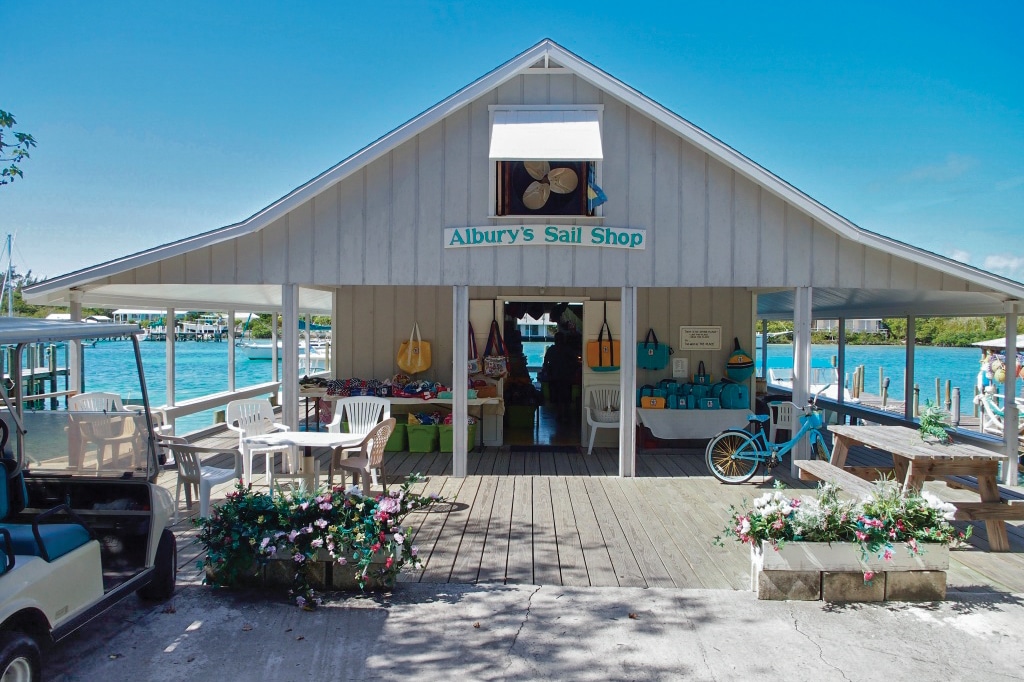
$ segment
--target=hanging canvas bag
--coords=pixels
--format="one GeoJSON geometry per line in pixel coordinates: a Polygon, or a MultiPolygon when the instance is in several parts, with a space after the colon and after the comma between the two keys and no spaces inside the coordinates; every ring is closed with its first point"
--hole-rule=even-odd
{"type": "Polygon", "coordinates": [[[659,370],[663,369],[668,365],[669,359],[669,355],[673,352],[669,345],[659,343],[655,332],[652,327],[647,333],[645,341],[637,343],[637,367],[641,369],[654,370],[659,370]]]}
{"type": "Polygon", "coordinates": [[[618,371],[620,367],[620,355],[619,342],[613,340],[611,331],[607,321],[605,308],[605,317],[602,323],[597,341],[587,341],[587,359],[588,365],[593,371],[600,372],[618,371]]]}
{"type": "Polygon", "coordinates": [[[477,345],[476,343],[474,331],[471,323],[469,325],[469,353],[468,364],[467,366],[469,375],[478,374],[482,372],[482,365],[478,355],[477,345]]]}
{"type": "Polygon", "coordinates": [[[711,375],[706,372],[705,366],[703,361],[700,361],[698,365],[697,373],[693,375],[693,384],[707,386],[711,385],[711,375]]]}
{"type": "Polygon", "coordinates": [[[755,368],[755,363],[753,357],[740,347],[740,343],[738,338],[734,338],[734,350],[727,360],[726,371],[727,377],[733,381],[739,383],[746,382],[754,372],[755,368]]]}
{"type": "Polygon", "coordinates": [[[499,326],[496,320],[492,320],[483,360],[483,369],[486,376],[497,379],[504,378],[508,373],[508,365],[507,350],[501,335],[499,326]]]}
{"type": "Polygon", "coordinates": [[[432,356],[430,342],[421,340],[418,324],[414,324],[408,341],[403,341],[398,352],[397,363],[400,369],[407,374],[416,374],[427,370],[431,365],[432,356]]]}

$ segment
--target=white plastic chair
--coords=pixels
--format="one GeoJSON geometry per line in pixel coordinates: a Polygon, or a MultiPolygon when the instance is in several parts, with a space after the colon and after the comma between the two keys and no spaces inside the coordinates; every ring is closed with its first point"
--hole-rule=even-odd
{"type": "Polygon", "coordinates": [[[588,455],[592,454],[593,446],[598,429],[607,428],[619,429],[620,425],[620,391],[618,387],[608,386],[592,386],[587,388],[587,395],[584,405],[586,420],[590,429],[590,434],[588,448],[588,455]]]}
{"type": "Polygon", "coordinates": [[[272,448],[248,445],[244,440],[248,437],[262,435],[275,431],[289,431],[288,426],[275,421],[273,407],[268,399],[247,399],[232,401],[227,404],[225,417],[228,428],[239,434],[239,450],[242,454],[244,480],[252,483],[252,458],[254,454],[262,453],[266,455],[266,471],[272,471],[274,453],[279,452],[290,454],[282,466],[296,465],[295,448],[279,447],[272,448]]]}
{"type": "Polygon", "coordinates": [[[349,433],[358,434],[368,433],[379,422],[390,418],[390,402],[387,398],[367,396],[352,396],[338,399],[335,404],[333,419],[327,426],[328,432],[339,433],[342,421],[347,422],[349,433]]]}
{"type": "Polygon", "coordinates": [[[380,481],[384,481],[383,457],[386,444],[395,428],[396,422],[395,418],[388,418],[371,428],[366,437],[357,448],[336,448],[332,454],[327,483],[332,487],[335,470],[339,470],[353,473],[353,480],[358,473],[363,495],[368,495],[372,486],[378,486],[378,469],[380,473],[380,481]]]}
{"type": "Polygon", "coordinates": [[[89,392],[68,397],[68,412],[88,413],[74,419],[78,426],[82,437],[96,446],[97,470],[102,467],[104,454],[108,452],[112,463],[121,456],[123,446],[128,446],[134,464],[146,451],[145,441],[142,430],[138,428],[132,414],[126,411],[119,395],[105,392],[89,392]]]}
{"type": "Polygon", "coordinates": [[[787,401],[774,401],[769,404],[770,415],[769,430],[769,441],[773,443],[777,443],[777,432],[781,430],[785,430],[789,432],[790,437],[800,429],[799,418],[802,412],[795,403],[787,401]]]}
{"type": "Polygon", "coordinates": [[[174,523],[177,523],[182,487],[185,486],[186,507],[192,509],[192,488],[197,486],[200,506],[199,513],[200,517],[209,517],[210,500],[212,488],[216,485],[240,478],[242,474],[243,457],[240,451],[232,449],[201,447],[188,444],[185,440],[179,437],[168,437],[161,439],[161,444],[166,446],[174,455],[174,459],[177,465],[178,475],[175,498],[174,523]],[[202,462],[202,455],[231,455],[234,459],[234,469],[228,469],[209,466],[202,462]]]}

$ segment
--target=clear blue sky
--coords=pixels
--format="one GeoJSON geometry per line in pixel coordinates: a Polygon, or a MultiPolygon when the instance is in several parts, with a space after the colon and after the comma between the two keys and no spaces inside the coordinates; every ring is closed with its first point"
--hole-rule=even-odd
{"type": "Polygon", "coordinates": [[[0,108],[15,113],[19,129],[39,141],[21,180],[0,188],[0,234],[15,233],[15,268],[53,277],[241,220],[547,36],[699,126],[861,227],[1024,281],[1024,2],[717,3],[675,2],[658,3],[312,2],[69,2],[0,0],[3,54],[0,70],[0,108]]]}

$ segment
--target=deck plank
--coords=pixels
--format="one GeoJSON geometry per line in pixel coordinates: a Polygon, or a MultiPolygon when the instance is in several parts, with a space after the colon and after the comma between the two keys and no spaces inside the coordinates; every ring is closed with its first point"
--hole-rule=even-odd
{"type": "Polygon", "coordinates": [[[566,477],[550,478],[551,499],[561,578],[561,583],[566,586],[588,586],[590,583],[577,524],[568,492],[566,477]]]}
{"type": "Polygon", "coordinates": [[[567,489],[573,509],[590,585],[595,586],[614,586],[618,583],[608,548],[601,533],[587,489],[582,478],[566,479],[567,489]]]}
{"type": "Polygon", "coordinates": [[[518,476],[513,478],[513,502],[509,538],[509,547],[506,572],[506,583],[534,584],[533,537],[533,476],[518,476]]]}
{"type": "Polygon", "coordinates": [[[537,584],[546,585],[563,585],[560,573],[559,550],[555,529],[550,482],[555,479],[551,477],[533,477],[533,544],[534,578],[537,584]]]}
{"type": "Polygon", "coordinates": [[[514,497],[515,478],[508,476],[498,476],[489,529],[481,560],[478,582],[503,584],[506,580],[506,572],[508,566],[514,497]]]}
{"type": "Polygon", "coordinates": [[[494,476],[481,477],[481,483],[470,509],[464,535],[457,552],[449,581],[460,583],[475,583],[478,579],[484,549],[489,533],[498,478],[494,476]]]}
{"type": "Polygon", "coordinates": [[[647,587],[644,577],[627,541],[615,511],[601,485],[599,479],[589,478],[584,480],[600,530],[608,549],[616,576],[617,586],[647,587]]]}
{"type": "Polygon", "coordinates": [[[594,479],[599,480],[611,504],[615,510],[633,557],[636,561],[647,586],[652,587],[674,587],[674,581],[655,547],[655,543],[660,543],[660,539],[650,536],[645,525],[629,502],[629,498],[642,495],[638,488],[636,480],[616,478],[594,479]]]}

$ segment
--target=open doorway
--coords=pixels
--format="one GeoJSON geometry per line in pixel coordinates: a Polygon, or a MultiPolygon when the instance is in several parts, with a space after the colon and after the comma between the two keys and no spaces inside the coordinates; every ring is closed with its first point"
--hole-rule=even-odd
{"type": "Polygon", "coordinates": [[[509,373],[504,386],[505,409],[504,442],[510,445],[564,446],[573,447],[580,445],[583,330],[583,306],[581,302],[563,301],[505,301],[504,306],[504,336],[509,355],[509,373]]]}

